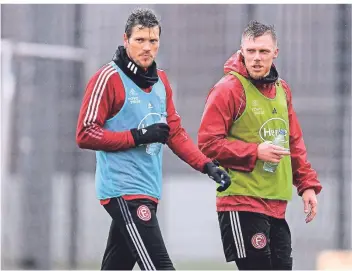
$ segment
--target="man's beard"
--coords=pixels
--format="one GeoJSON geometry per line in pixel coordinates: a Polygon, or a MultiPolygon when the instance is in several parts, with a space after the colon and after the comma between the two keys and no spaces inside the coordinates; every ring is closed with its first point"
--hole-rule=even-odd
{"type": "Polygon", "coordinates": [[[270,68],[265,74],[261,76],[257,75],[255,75],[251,74],[249,70],[248,71],[249,74],[252,79],[257,80],[261,80],[267,77],[270,73],[270,68]]]}
{"type": "Polygon", "coordinates": [[[265,74],[264,76],[257,76],[253,75],[250,73],[249,72],[250,77],[255,80],[260,80],[264,78],[265,78],[265,74]]]}
{"type": "Polygon", "coordinates": [[[142,68],[147,69],[153,64],[154,59],[151,61],[150,62],[147,66],[143,66],[139,60],[134,60],[134,61],[138,66],[142,68]]]}

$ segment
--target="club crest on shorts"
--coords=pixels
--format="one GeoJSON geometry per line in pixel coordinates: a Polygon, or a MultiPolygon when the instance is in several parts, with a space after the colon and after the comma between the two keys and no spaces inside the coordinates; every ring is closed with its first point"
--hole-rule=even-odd
{"type": "Polygon", "coordinates": [[[251,242],[254,248],[259,249],[261,249],[265,247],[267,243],[267,241],[266,236],[262,233],[257,233],[252,237],[251,242]]]}
{"type": "Polygon", "coordinates": [[[145,221],[149,221],[151,218],[151,213],[149,208],[145,205],[142,205],[138,207],[137,211],[137,215],[141,220],[145,221]]]}

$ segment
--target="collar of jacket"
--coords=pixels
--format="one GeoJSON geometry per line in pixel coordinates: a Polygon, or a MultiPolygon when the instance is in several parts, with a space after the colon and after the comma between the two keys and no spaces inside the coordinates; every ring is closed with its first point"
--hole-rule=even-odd
{"type": "Polygon", "coordinates": [[[112,59],[121,70],[137,85],[141,88],[144,89],[148,88],[154,85],[159,80],[157,72],[157,66],[155,60],[152,64],[147,70],[145,70],[139,66],[132,60],[127,56],[126,50],[123,46],[119,46],[115,53],[112,59]]]}

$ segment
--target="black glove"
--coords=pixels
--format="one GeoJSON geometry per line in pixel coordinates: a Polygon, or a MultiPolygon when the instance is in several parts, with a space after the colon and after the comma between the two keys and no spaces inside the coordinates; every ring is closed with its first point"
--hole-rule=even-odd
{"type": "Polygon", "coordinates": [[[151,125],[144,128],[138,129],[135,128],[130,130],[134,139],[135,145],[138,146],[144,144],[146,144],[158,142],[164,144],[165,144],[169,136],[170,127],[165,123],[156,123],[151,125]]]}
{"type": "Polygon", "coordinates": [[[219,168],[216,164],[212,162],[209,162],[205,164],[204,169],[204,173],[208,174],[208,176],[220,185],[217,189],[218,192],[220,192],[224,191],[230,186],[231,182],[230,176],[229,176],[227,172],[219,168]]]}

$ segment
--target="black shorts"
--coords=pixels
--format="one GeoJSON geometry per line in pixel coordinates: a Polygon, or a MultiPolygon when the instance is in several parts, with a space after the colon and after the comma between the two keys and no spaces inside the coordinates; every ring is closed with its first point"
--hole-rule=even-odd
{"type": "Polygon", "coordinates": [[[223,246],[226,262],[235,261],[239,270],[292,270],[292,262],[291,235],[289,227],[285,219],[278,219],[263,214],[251,212],[232,211],[230,212],[218,212],[218,216],[223,246]]]}
{"type": "Polygon", "coordinates": [[[126,201],[121,197],[111,199],[109,203],[103,206],[113,219],[110,230],[106,248],[103,258],[101,270],[132,270],[136,262],[137,262],[141,270],[173,270],[174,268],[165,246],[156,216],[157,204],[151,200],[145,199],[130,200],[126,201]]]}

